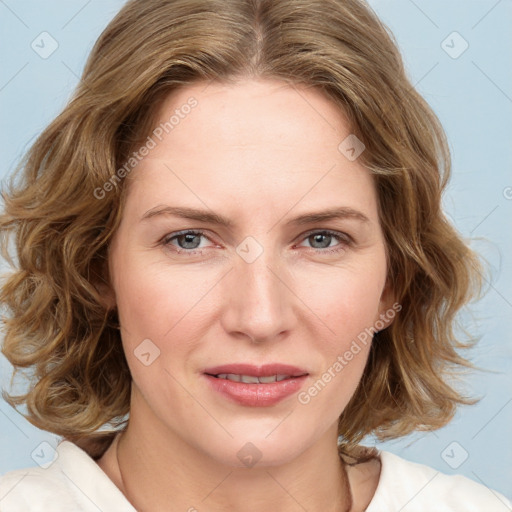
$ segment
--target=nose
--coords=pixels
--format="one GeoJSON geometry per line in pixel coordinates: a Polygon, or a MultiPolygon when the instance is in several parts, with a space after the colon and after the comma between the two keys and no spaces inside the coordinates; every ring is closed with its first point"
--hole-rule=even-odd
{"type": "Polygon", "coordinates": [[[234,268],[229,274],[228,279],[224,280],[222,325],[226,332],[233,336],[246,337],[255,342],[271,341],[283,336],[292,329],[296,321],[294,310],[295,298],[291,284],[290,274],[285,272],[283,263],[278,258],[271,255],[271,251],[264,250],[262,254],[254,261],[250,262],[239,256],[234,257],[234,268]]]}

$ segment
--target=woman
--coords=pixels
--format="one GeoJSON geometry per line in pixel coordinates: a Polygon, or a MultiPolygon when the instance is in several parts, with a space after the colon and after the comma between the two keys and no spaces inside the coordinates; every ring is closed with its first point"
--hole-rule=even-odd
{"type": "Polygon", "coordinates": [[[135,0],[128,2],[103,33],[92,52],[74,99],[36,141],[23,167],[23,181],[4,194],[5,208],[1,221],[6,259],[8,234],[15,233],[19,267],[4,284],[0,300],[8,307],[3,352],[16,368],[33,368],[35,379],[26,395],[9,397],[11,405],[25,404],[30,422],[65,438],[50,465],[7,473],[0,481],[0,510],[143,510],[271,510],[413,511],[505,510],[512,505],[504,496],[462,476],[452,476],[358,444],[370,432],[389,440],[416,430],[440,429],[452,418],[457,404],[474,403],[446,383],[450,371],[471,364],[455,351],[459,342],[453,334],[454,316],[479,288],[479,262],[440,211],[441,193],[449,177],[449,153],[441,126],[430,108],[406,80],[398,50],[372,11],[360,1],[189,1],[135,0]]]}

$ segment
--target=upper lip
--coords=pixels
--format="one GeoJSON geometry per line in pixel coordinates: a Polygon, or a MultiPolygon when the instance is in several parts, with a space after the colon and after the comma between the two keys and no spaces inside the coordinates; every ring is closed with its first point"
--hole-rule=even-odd
{"type": "Polygon", "coordinates": [[[290,365],[277,363],[267,364],[258,366],[240,363],[241,364],[226,364],[208,368],[203,372],[210,375],[227,374],[245,375],[250,376],[261,377],[277,375],[285,375],[295,377],[307,375],[307,371],[298,367],[290,365]]]}

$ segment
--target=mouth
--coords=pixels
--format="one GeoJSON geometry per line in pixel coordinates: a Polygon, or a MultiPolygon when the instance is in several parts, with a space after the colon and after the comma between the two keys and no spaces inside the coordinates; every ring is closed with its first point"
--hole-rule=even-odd
{"type": "Polygon", "coordinates": [[[306,370],[294,366],[281,364],[269,364],[261,366],[256,366],[244,364],[230,364],[207,369],[203,372],[212,389],[229,399],[245,406],[268,406],[273,405],[300,390],[309,374],[306,370]]]}
{"type": "Polygon", "coordinates": [[[206,369],[204,373],[210,376],[237,382],[243,382],[249,384],[268,383],[279,382],[284,380],[303,376],[309,374],[306,370],[292,365],[277,363],[267,364],[258,366],[240,363],[241,364],[234,364],[222,365],[206,369]]]}
{"type": "Polygon", "coordinates": [[[235,382],[242,382],[248,384],[265,384],[277,382],[302,376],[307,374],[295,375],[278,374],[269,376],[261,376],[234,374],[230,373],[230,374],[225,373],[223,374],[210,374],[206,374],[219,379],[223,379],[235,382]]]}

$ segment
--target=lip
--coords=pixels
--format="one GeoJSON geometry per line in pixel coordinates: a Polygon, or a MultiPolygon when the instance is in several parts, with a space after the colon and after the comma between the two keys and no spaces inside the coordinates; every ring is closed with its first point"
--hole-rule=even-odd
{"type": "Polygon", "coordinates": [[[259,366],[240,363],[242,364],[229,364],[212,367],[205,370],[204,373],[211,375],[226,374],[234,374],[247,375],[261,377],[276,375],[289,375],[295,377],[302,376],[308,374],[306,370],[290,365],[277,363],[267,364],[259,366]]]}
{"type": "Polygon", "coordinates": [[[229,364],[209,368],[204,371],[204,375],[212,389],[239,405],[254,407],[262,407],[274,405],[289,396],[299,391],[308,377],[308,372],[297,367],[283,364],[268,364],[260,366],[245,364],[229,364]],[[276,375],[290,375],[291,378],[276,382],[253,384],[220,379],[213,375],[228,373],[261,377],[276,375]]]}

